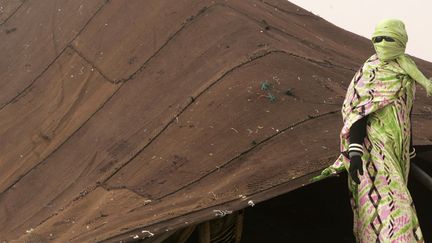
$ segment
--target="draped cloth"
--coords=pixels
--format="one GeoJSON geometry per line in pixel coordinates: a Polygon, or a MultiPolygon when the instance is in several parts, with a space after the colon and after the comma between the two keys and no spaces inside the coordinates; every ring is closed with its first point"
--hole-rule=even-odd
{"type": "Polygon", "coordinates": [[[358,120],[367,116],[367,135],[364,140],[364,153],[362,157],[364,174],[360,179],[361,183],[357,185],[350,177],[348,185],[352,194],[351,203],[354,214],[354,232],[358,242],[424,242],[412,199],[407,187],[407,183],[410,163],[409,152],[411,131],[410,114],[415,93],[415,87],[414,82],[400,66],[396,60],[382,62],[375,54],[366,61],[362,68],[358,71],[349,85],[342,109],[342,116],[344,125],[340,134],[342,153],[330,169],[334,171],[348,169],[350,161],[347,156],[350,127],[358,120]]]}
{"type": "Polygon", "coordinates": [[[426,89],[428,96],[432,94],[432,83],[418,69],[410,57],[405,54],[405,47],[408,40],[404,24],[398,20],[391,19],[381,21],[377,26],[371,40],[380,36],[392,37],[394,41],[373,42],[376,53],[368,59],[354,76],[348,88],[342,109],[343,126],[340,135],[340,148],[341,154],[333,165],[324,170],[316,179],[321,179],[343,170],[348,170],[350,161],[348,155],[350,128],[357,121],[367,116],[366,136],[363,142],[363,148],[362,163],[364,174],[359,176],[360,184],[355,183],[349,176],[348,184],[351,194],[351,204],[354,216],[354,224],[353,229],[357,242],[363,243],[380,242],[424,242],[412,198],[408,190],[407,185],[410,163],[409,155],[411,132],[410,114],[415,94],[415,83],[419,84],[426,89]]]}

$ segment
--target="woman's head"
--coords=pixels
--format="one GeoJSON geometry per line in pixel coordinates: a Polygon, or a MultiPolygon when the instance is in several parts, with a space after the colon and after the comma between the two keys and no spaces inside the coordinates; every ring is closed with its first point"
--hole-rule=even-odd
{"type": "Polygon", "coordinates": [[[384,19],[378,23],[372,36],[372,41],[376,52],[379,58],[384,61],[391,60],[396,58],[404,54],[408,37],[406,32],[404,23],[402,21],[395,19],[384,19]]]}

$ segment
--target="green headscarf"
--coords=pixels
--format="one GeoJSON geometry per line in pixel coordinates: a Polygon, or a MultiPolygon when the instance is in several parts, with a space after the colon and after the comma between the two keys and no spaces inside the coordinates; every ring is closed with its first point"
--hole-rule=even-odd
{"type": "Polygon", "coordinates": [[[432,84],[431,80],[427,79],[423,74],[417,67],[413,60],[405,54],[406,44],[408,41],[408,37],[406,32],[404,23],[402,21],[395,19],[384,19],[376,25],[375,31],[372,36],[372,41],[375,37],[382,36],[386,36],[391,37],[396,41],[392,42],[388,42],[384,40],[378,43],[373,43],[377,55],[380,60],[385,61],[396,59],[400,66],[404,69],[407,74],[424,88],[425,88],[428,96],[432,95],[432,84]]]}

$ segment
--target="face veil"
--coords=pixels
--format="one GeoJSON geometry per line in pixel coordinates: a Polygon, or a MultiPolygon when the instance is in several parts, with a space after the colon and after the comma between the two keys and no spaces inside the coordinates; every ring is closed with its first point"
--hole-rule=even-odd
{"type": "Polygon", "coordinates": [[[394,19],[386,19],[380,22],[379,22],[375,29],[372,39],[375,50],[379,59],[383,61],[387,61],[395,59],[400,56],[405,54],[406,45],[408,40],[408,37],[406,32],[404,23],[402,21],[394,19]],[[375,38],[382,36],[390,37],[395,40],[391,42],[386,40],[385,39],[379,42],[374,42],[375,38]]]}
{"type": "Polygon", "coordinates": [[[376,53],[378,57],[381,61],[385,61],[396,60],[402,69],[414,80],[423,87],[426,91],[428,96],[432,96],[432,84],[431,80],[427,79],[423,74],[417,67],[413,60],[409,56],[405,54],[406,45],[408,41],[408,36],[403,22],[399,20],[395,19],[384,19],[378,23],[372,36],[372,40],[376,53]],[[373,40],[378,37],[382,37],[383,36],[390,37],[396,41],[387,41],[384,39],[379,42],[373,40]]]}

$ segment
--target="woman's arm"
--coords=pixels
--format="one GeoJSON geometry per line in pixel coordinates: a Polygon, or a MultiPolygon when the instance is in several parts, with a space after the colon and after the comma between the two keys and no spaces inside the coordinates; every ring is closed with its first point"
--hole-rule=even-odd
{"type": "Polygon", "coordinates": [[[363,143],[366,133],[367,115],[353,124],[350,129],[350,135],[349,139],[350,143],[349,148],[349,152],[348,150],[350,160],[349,173],[354,182],[360,185],[360,180],[357,174],[363,175],[363,169],[362,162],[361,158],[363,154],[363,143]]]}
{"type": "Polygon", "coordinates": [[[349,139],[350,143],[349,148],[349,156],[351,159],[351,155],[360,155],[360,157],[363,153],[363,142],[366,135],[366,128],[367,120],[368,116],[365,116],[353,124],[350,129],[350,135],[349,139]]]}

